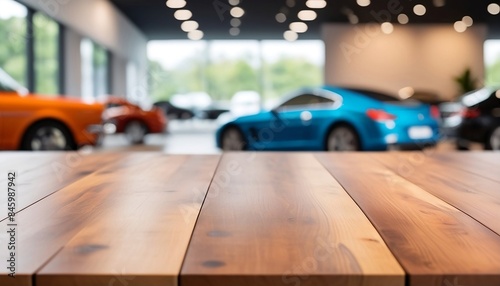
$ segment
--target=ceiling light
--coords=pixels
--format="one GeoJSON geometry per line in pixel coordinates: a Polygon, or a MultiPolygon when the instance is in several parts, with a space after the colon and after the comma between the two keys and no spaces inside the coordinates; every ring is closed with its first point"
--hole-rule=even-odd
{"type": "Polygon", "coordinates": [[[298,18],[303,21],[312,21],[316,19],[317,18],[317,14],[315,11],[311,10],[303,10],[298,13],[298,18]]]}
{"type": "Polygon", "coordinates": [[[284,34],[285,41],[286,40],[292,42],[297,40],[298,38],[298,34],[296,32],[292,31],[286,31],[284,34]]]}
{"type": "Polygon", "coordinates": [[[189,20],[192,16],[192,12],[190,10],[186,10],[185,9],[181,10],[177,10],[174,14],[174,17],[178,20],[184,21],[185,20],[189,20]]]}
{"type": "Polygon", "coordinates": [[[472,17],[468,16],[464,16],[466,17],[463,17],[462,22],[463,22],[468,26],[466,27],[471,27],[473,25],[473,21],[472,17]]]}
{"type": "Polygon", "coordinates": [[[419,5],[415,5],[413,11],[414,9],[414,13],[419,16],[422,16],[426,14],[426,7],[424,5],[418,4],[419,5]]]}
{"type": "Polygon", "coordinates": [[[184,8],[186,5],[186,1],[184,0],[169,0],[167,1],[166,2],[166,6],[173,9],[177,9],[184,8]]]}
{"type": "Polygon", "coordinates": [[[276,16],[276,21],[279,23],[283,23],[285,22],[287,18],[285,14],[283,13],[278,13],[276,16]]]}
{"type": "Polygon", "coordinates": [[[359,23],[359,19],[358,16],[357,16],[354,14],[350,14],[349,16],[348,14],[348,19],[351,24],[357,24],[359,23]]]}
{"type": "Polygon", "coordinates": [[[381,28],[382,32],[386,34],[390,34],[394,31],[394,27],[392,23],[388,22],[386,22],[381,24],[381,28]]]}
{"type": "Polygon", "coordinates": [[[467,27],[467,25],[462,21],[458,21],[454,23],[454,28],[457,32],[462,33],[466,31],[467,27]]]}
{"type": "Polygon", "coordinates": [[[409,17],[405,14],[402,14],[398,15],[398,21],[399,23],[405,25],[403,24],[408,24],[409,22],[409,17]]]}
{"type": "Polygon", "coordinates": [[[371,3],[371,1],[369,0],[357,0],[357,4],[362,7],[366,7],[370,5],[371,3]]]}
{"type": "Polygon", "coordinates": [[[401,89],[400,89],[398,93],[399,97],[404,100],[405,99],[407,99],[411,97],[415,94],[415,92],[414,88],[410,87],[405,87],[401,89]]]}
{"type": "Polygon", "coordinates": [[[241,20],[237,18],[232,18],[230,22],[231,26],[235,27],[239,27],[241,24],[241,20]]]}
{"type": "Polygon", "coordinates": [[[291,7],[295,7],[296,3],[296,1],[294,0],[287,0],[286,3],[287,6],[293,8],[291,7]]]}
{"type": "Polygon", "coordinates": [[[188,34],[188,38],[191,40],[201,40],[203,38],[204,34],[202,31],[198,30],[193,30],[195,31],[190,31],[188,34]]]}
{"type": "Polygon", "coordinates": [[[500,5],[495,3],[490,3],[492,4],[489,4],[487,9],[490,14],[495,15],[499,14],[500,12],[500,5]]]}
{"type": "Polygon", "coordinates": [[[445,6],[446,2],[446,0],[433,0],[433,3],[435,7],[441,7],[445,6]]]}
{"type": "Polygon", "coordinates": [[[235,27],[231,28],[229,32],[231,36],[238,36],[240,33],[240,29],[235,27]]]}
{"type": "Polygon", "coordinates": [[[238,7],[233,7],[230,12],[230,13],[233,17],[238,18],[242,17],[245,13],[245,12],[242,8],[238,7]]]}
{"type": "Polygon", "coordinates": [[[307,0],[306,5],[308,8],[315,9],[322,9],[326,7],[327,6],[327,2],[324,0],[307,0]]]}
{"type": "Polygon", "coordinates": [[[229,0],[229,4],[235,6],[239,5],[240,4],[240,0],[229,0]]]}
{"type": "Polygon", "coordinates": [[[181,29],[185,32],[190,32],[198,29],[199,28],[199,24],[195,21],[186,21],[181,24],[181,29]]]}
{"type": "Polygon", "coordinates": [[[290,30],[295,32],[298,33],[303,33],[307,31],[308,29],[308,25],[302,22],[294,22],[290,24],[290,30]]]}

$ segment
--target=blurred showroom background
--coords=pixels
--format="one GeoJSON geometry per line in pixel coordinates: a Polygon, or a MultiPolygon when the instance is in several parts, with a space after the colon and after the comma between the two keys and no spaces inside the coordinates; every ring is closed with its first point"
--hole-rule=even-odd
{"type": "MultiPolygon", "coordinates": [[[[439,120],[442,128],[455,127],[460,124],[456,117],[464,116],[461,101],[464,94],[487,86],[494,87],[500,85],[500,6],[494,0],[465,5],[466,1],[427,0],[423,1],[389,1],[381,6],[376,6],[368,0],[329,2],[325,7],[304,6],[305,1],[285,0],[253,7],[250,1],[218,0],[203,6],[192,1],[149,1],[101,0],[0,0],[0,68],[22,86],[38,96],[53,98],[58,97],[92,100],[110,95],[125,99],[145,110],[157,107],[164,112],[168,122],[163,133],[148,135],[142,140],[131,141],[127,134],[107,134],[98,150],[159,150],[174,153],[217,153],[215,133],[231,113],[233,117],[275,107],[285,95],[300,88],[327,85],[354,87],[382,91],[402,100],[419,100],[439,108],[441,113],[439,120]],[[300,14],[303,5],[308,12],[300,14]]],[[[455,134],[443,132],[437,150],[453,150],[458,146],[455,134]]],[[[470,144],[468,148],[480,150],[482,144],[470,144]]]]}

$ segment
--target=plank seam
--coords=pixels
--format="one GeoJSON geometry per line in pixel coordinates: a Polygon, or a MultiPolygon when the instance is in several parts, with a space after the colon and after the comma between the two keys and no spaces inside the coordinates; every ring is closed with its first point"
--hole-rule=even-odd
{"type": "Polygon", "coordinates": [[[365,211],[352,196],[347,190],[344,186],[329,169],[323,164],[322,160],[319,159],[317,154],[313,156],[315,157],[315,158],[319,163],[332,177],[342,188],[356,205],[368,220],[372,226],[377,232],[383,241],[387,248],[391,253],[398,263],[400,267],[404,270],[404,276],[405,284],[406,286],[410,286],[409,278],[410,278],[408,271],[403,265],[401,262],[389,246],[387,242],[377,228],[371,219],[366,213],[365,211]]]}
{"type": "MultiPolygon", "coordinates": [[[[410,178],[409,179],[404,177],[400,175],[395,171],[389,167],[381,160],[375,157],[370,157],[371,159],[376,161],[381,165],[385,167],[389,171],[399,177],[403,180],[409,183],[414,185],[420,189],[424,191],[430,195],[444,202],[455,209],[462,213],[471,218],[478,223],[483,226],[490,231],[499,236],[500,236],[500,234],[471,215],[463,210],[458,206],[451,202],[449,202],[440,196],[434,194],[428,191],[422,186],[419,183],[415,182],[410,178]]],[[[497,182],[487,178],[484,178],[490,180],[488,181],[497,182]]],[[[460,169],[455,168],[455,169],[460,170],[460,169]]],[[[449,167],[451,166],[446,166],[449,167]]]]}
{"type": "Polygon", "coordinates": [[[209,184],[208,184],[206,193],[200,206],[200,210],[195,221],[192,232],[190,236],[188,244],[182,261],[181,266],[178,277],[177,278],[177,286],[181,286],[181,276],[182,270],[184,267],[188,251],[189,251],[190,247],[194,234],[196,228],[203,209],[208,196],[208,194],[212,185],[216,175],[221,165],[222,160],[224,156],[224,154],[223,154],[219,156],[219,159],[216,168],[215,168],[211,179],[209,184]]]}

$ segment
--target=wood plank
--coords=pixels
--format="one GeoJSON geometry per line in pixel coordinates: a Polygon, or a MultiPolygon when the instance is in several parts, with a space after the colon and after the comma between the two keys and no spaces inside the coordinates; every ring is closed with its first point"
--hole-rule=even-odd
{"type": "Polygon", "coordinates": [[[439,160],[442,163],[453,168],[458,168],[478,175],[495,181],[500,182],[500,176],[498,171],[500,168],[500,154],[496,153],[488,153],[468,152],[456,153],[444,152],[435,154],[434,158],[439,160]]]}
{"type": "Polygon", "coordinates": [[[99,214],[90,220],[36,276],[37,286],[104,285],[119,284],[120,279],[130,286],[138,285],[159,286],[177,285],[180,269],[202,204],[218,163],[220,156],[176,156],[167,158],[158,157],[151,160],[145,165],[130,168],[101,181],[114,191],[109,199],[93,211],[99,214]]]}
{"type": "Polygon", "coordinates": [[[474,285],[491,286],[500,284],[500,237],[490,230],[469,216],[391,171],[374,159],[364,154],[318,154],[317,157],[337,179],[370,219],[382,236],[389,247],[409,276],[409,285],[416,286],[461,285],[474,285]]]}
{"type": "MultiPolygon", "coordinates": [[[[0,153],[0,158],[4,158],[5,162],[0,166],[0,186],[5,186],[7,182],[7,171],[13,170],[18,172],[17,180],[18,186],[17,191],[17,212],[48,196],[68,185],[84,177],[98,168],[116,160],[120,155],[118,154],[88,154],[73,152],[41,152],[37,153],[27,152],[22,152],[16,153],[10,152],[8,153],[0,153]]],[[[0,201],[0,211],[1,209],[0,222],[6,218],[7,201],[2,198],[0,201]]]]}
{"type": "Polygon", "coordinates": [[[193,235],[181,273],[181,286],[202,285],[232,286],[259,285],[350,285],[375,285],[379,286],[404,285],[404,272],[367,218],[337,182],[317,161],[311,154],[267,153],[252,154],[230,153],[224,155],[208,194],[193,235]]]}
{"type": "MultiPolygon", "coordinates": [[[[18,224],[17,237],[18,262],[15,281],[7,276],[7,268],[0,268],[0,285],[32,285],[33,275],[39,269],[73,237],[89,220],[99,217],[100,213],[96,210],[112,198],[114,190],[110,188],[106,180],[116,178],[117,174],[132,170],[137,170],[138,166],[145,168],[144,163],[155,155],[147,155],[123,154],[120,159],[105,167],[64,188],[53,195],[19,213],[16,218],[18,224]]],[[[8,234],[4,231],[0,231],[0,241],[5,242],[8,234]]],[[[3,220],[0,224],[0,230],[5,230],[8,222],[3,220]]],[[[0,254],[2,261],[7,252],[3,250],[0,254]]],[[[45,181],[41,180],[37,184],[43,185],[45,181]]]]}
{"type": "Polygon", "coordinates": [[[485,164],[477,160],[472,160],[466,159],[458,153],[452,160],[446,161],[436,156],[424,156],[419,153],[399,153],[396,155],[374,155],[376,159],[394,172],[424,189],[435,196],[466,213],[495,232],[500,235],[500,182],[494,181],[468,171],[463,170],[468,165],[480,170],[485,174],[499,174],[498,170],[491,168],[491,165],[485,164]],[[416,158],[419,156],[421,160],[417,161],[411,158],[416,158]]]}

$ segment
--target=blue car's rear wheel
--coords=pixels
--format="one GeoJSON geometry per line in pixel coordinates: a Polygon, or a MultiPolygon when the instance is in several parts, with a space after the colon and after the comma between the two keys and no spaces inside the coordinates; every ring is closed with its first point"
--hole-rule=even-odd
{"type": "Polygon", "coordinates": [[[355,130],[351,127],[347,125],[340,125],[333,128],[330,132],[327,138],[327,151],[338,151],[345,152],[354,151],[358,151],[361,149],[360,142],[359,138],[355,130]]]}
{"type": "Polygon", "coordinates": [[[234,127],[227,127],[223,132],[221,136],[221,146],[223,151],[240,151],[245,150],[246,146],[246,142],[242,133],[238,128],[234,127]]]}

